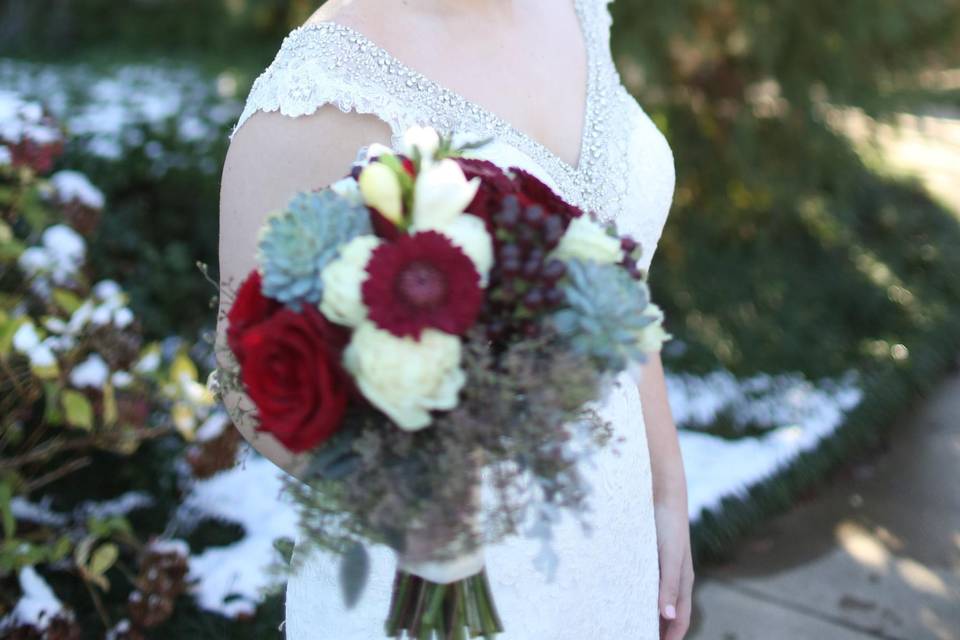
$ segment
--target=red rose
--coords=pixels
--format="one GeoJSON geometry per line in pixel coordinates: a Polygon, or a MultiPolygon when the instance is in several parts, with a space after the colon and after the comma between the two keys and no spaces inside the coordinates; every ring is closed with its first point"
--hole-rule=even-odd
{"type": "Polygon", "coordinates": [[[292,452],[298,453],[312,449],[332,436],[340,425],[348,403],[352,387],[349,378],[340,366],[340,357],[347,340],[347,331],[327,321],[317,309],[308,305],[300,313],[284,307],[245,331],[240,338],[241,351],[244,355],[241,377],[248,394],[257,407],[259,422],[258,430],[270,433],[292,452]]]}
{"type": "Polygon", "coordinates": [[[242,347],[242,337],[250,328],[262,322],[278,310],[282,308],[282,304],[275,300],[263,296],[261,292],[261,276],[257,270],[253,270],[244,281],[238,290],[233,304],[228,313],[227,343],[241,365],[245,359],[242,347]]]}

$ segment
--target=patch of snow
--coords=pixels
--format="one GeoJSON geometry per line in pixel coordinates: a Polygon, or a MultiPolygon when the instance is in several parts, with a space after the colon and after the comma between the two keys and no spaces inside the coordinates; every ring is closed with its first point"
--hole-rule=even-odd
{"type": "Polygon", "coordinates": [[[13,335],[12,343],[14,348],[22,353],[26,354],[40,344],[40,338],[32,321],[27,321],[22,324],[13,335]]]}
{"type": "Polygon", "coordinates": [[[201,607],[229,616],[252,613],[264,590],[270,587],[269,566],[275,558],[274,540],[281,537],[294,537],[297,529],[297,516],[293,506],[283,490],[282,471],[268,459],[258,455],[249,455],[245,464],[222,472],[208,479],[196,482],[184,505],[187,512],[199,513],[240,524],[246,533],[243,539],[225,547],[212,547],[190,558],[190,576],[197,579],[196,596],[201,607]]]}
{"type": "Polygon", "coordinates": [[[189,556],[190,552],[188,544],[184,540],[178,539],[162,539],[158,538],[149,542],[147,546],[152,550],[161,553],[175,553],[185,557],[189,556]]]}
{"type": "Polygon", "coordinates": [[[758,376],[740,381],[727,372],[716,372],[704,377],[681,374],[666,375],[671,410],[680,429],[679,436],[687,481],[690,520],[698,520],[703,510],[716,510],[726,496],[744,496],[751,486],[769,477],[788,465],[801,453],[811,449],[840,426],[848,412],[858,405],[862,397],[855,372],[850,371],[840,381],[826,380],[815,385],[798,375],[758,376]],[[762,436],[728,439],[696,430],[710,424],[721,413],[729,414],[737,426],[758,425],[770,428],[762,436]]]}
{"type": "Polygon", "coordinates": [[[211,414],[201,425],[196,432],[195,437],[198,442],[203,442],[215,439],[222,434],[225,428],[232,423],[228,413],[222,409],[218,409],[211,414]]]}
{"type": "Polygon", "coordinates": [[[115,498],[101,501],[88,500],[77,505],[72,512],[64,513],[54,511],[51,507],[52,499],[48,496],[43,496],[39,502],[31,502],[20,496],[14,497],[11,501],[11,508],[16,519],[52,526],[64,526],[70,523],[71,519],[77,521],[84,521],[91,516],[102,519],[114,516],[124,516],[137,509],[152,506],[154,501],[150,495],[140,491],[130,491],[115,498]]]}
{"type": "Polygon", "coordinates": [[[150,373],[157,370],[161,363],[161,354],[156,350],[150,350],[139,359],[134,368],[137,373],[150,373]]]}
{"type": "Polygon", "coordinates": [[[21,590],[23,594],[11,613],[0,622],[0,629],[9,624],[14,625],[21,624],[34,626],[38,629],[45,630],[49,624],[50,620],[64,611],[63,605],[43,578],[38,574],[34,568],[29,566],[20,569],[18,577],[21,590]]]}
{"type": "Polygon", "coordinates": [[[133,383],[134,379],[132,375],[129,372],[120,370],[115,372],[111,375],[111,382],[114,387],[120,389],[128,387],[133,383]]]}
{"type": "Polygon", "coordinates": [[[64,284],[70,281],[85,261],[86,253],[86,245],[84,240],[76,231],[64,224],[57,224],[49,227],[42,233],[40,246],[30,248],[23,252],[18,260],[18,264],[28,277],[49,276],[56,285],[64,284]]]}
{"type": "Polygon", "coordinates": [[[123,295],[123,290],[117,282],[111,279],[105,279],[97,282],[92,288],[92,292],[95,297],[100,300],[103,301],[119,297],[123,295]]]}
{"type": "Polygon", "coordinates": [[[76,517],[83,519],[90,517],[102,519],[119,516],[124,516],[137,509],[150,507],[154,504],[154,500],[150,495],[140,491],[129,491],[115,498],[99,501],[86,501],[77,506],[75,510],[76,517]]]}
{"type": "Polygon", "coordinates": [[[48,526],[63,526],[67,524],[69,519],[66,515],[53,511],[50,506],[53,500],[48,496],[44,496],[39,503],[33,503],[20,496],[14,496],[11,501],[11,507],[15,520],[27,521],[48,526]]]}
{"type": "Polygon", "coordinates": [[[109,367],[103,358],[97,352],[89,355],[87,359],[75,366],[71,372],[69,377],[71,385],[77,388],[92,387],[98,389],[102,388],[106,382],[110,374],[109,367]]]}
{"type": "Polygon", "coordinates": [[[128,307],[123,307],[116,310],[113,316],[113,323],[118,328],[125,328],[133,322],[134,318],[133,312],[128,307]]]}
{"type": "MultiPolygon", "coordinates": [[[[207,76],[191,66],[166,64],[150,65],[115,65],[106,69],[83,64],[47,64],[0,58],[0,85],[6,89],[0,102],[0,133],[5,122],[10,122],[10,133],[19,135],[26,126],[41,128],[42,122],[26,122],[26,116],[41,114],[40,102],[72,132],[74,144],[90,155],[115,162],[136,153],[144,153],[151,164],[151,173],[160,175],[172,168],[192,168],[205,172],[215,172],[219,165],[207,157],[226,136],[226,127],[239,116],[243,106],[234,92],[224,91],[223,77],[207,76]],[[171,144],[159,144],[160,139],[171,144]]],[[[59,135],[58,130],[50,128],[50,135],[59,135]]]]}
{"type": "Polygon", "coordinates": [[[84,174],[76,171],[63,170],[54,174],[50,179],[56,198],[63,202],[75,201],[91,209],[102,209],[105,204],[105,197],[102,191],[95,187],[84,174]]]}
{"type": "Polygon", "coordinates": [[[56,361],[51,342],[49,338],[42,341],[32,321],[27,321],[22,324],[14,334],[12,342],[14,349],[27,356],[32,366],[39,367],[49,367],[54,365],[56,361]]]}

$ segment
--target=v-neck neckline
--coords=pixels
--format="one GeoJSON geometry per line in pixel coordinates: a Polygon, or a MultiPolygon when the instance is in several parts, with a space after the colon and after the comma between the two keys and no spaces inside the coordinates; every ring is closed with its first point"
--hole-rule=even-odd
{"type": "Polygon", "coordinates": [[[357,29],[330,19],[302,25],[293,30],[289,35],[294,36],[299,32],[329,28],[339,29],[350,35],[370,49],[374,50],[404,72],[420,86],[428,86],[438,93],[454,101],[470,107],[527,145],[555,163],[568,175],[582,175],[589,164],[589,139],[592,128],[591,117],[594,111],[594,104],[597,69],[596,52],[584,6],[584,0],[572,0],[580,29],[586,58],[585,91],[582,107],[583,111],[577,165],[570,164],[540,140],[520,129],[496,113],[409,66],[357,29]]]}

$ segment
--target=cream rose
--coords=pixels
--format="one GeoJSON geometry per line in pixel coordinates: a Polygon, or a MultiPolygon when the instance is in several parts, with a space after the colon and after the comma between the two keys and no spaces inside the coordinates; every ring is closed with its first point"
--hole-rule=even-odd
{"type": "Polygon", "coordinates": [[[609,236],[603,227],[586,216],[581,216],[573,219],[552,255],[560,259],[579,259],[590,260],[600,263],[619,263],[624,257],[624,253],[618,238],[609,236]]]}
{"type": "Polygon", "coordinates": [[[344,354],[344,366],[353,376],[360,390],[369,401],[386,414],[402,429],[411,431],[425,428],[431,424],[430,410],[450,410],[457,406],[459,393],[466,381],[466,375],[461,368],[461,343],[459,338],[434,329],[425,329],[418,340],[397,337],[387,331],[379,329],[371,321],[365,321],[356,329],[344,354]]]}
{"type": "Polygon", "coordinates": [[[664,314],[661,308],[653,303],[649,303],[642,316],[655,318],[654,322],[647,325],[640,331],[638,342],[640,349],[645,353],[655,353],[660,351],[663,344],[672,338],[673,336],[664,330],[662,323],[664,319],[664,314]]]}
{"type": "Polygon", "coordinates": [[[486,287],[488,276],[494,262],[493,241],[483,221],[476,216],[469,214],[464,214],[457,217],[449,224],[442,229],[441,233],[446,236],[470,258],[481,277],[481,286],[486,287]]]}
{"type": "Polygon", "coordinates": [[[325,267],[320,276],[323,286],[323,295],[318,309],[332,322],[354,328],[367,318],[367,309],[363,302],[361,288],[367,276],[366,266],[374,249],[381,244],[381,240],[371,235],[363,235],[355,238],[341,247],[338,258],[325,267]]]}

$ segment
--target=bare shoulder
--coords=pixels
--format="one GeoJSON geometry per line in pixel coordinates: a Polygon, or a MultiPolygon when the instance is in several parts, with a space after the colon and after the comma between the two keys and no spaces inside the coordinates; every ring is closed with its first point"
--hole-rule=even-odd
{"type": "Polygon", "coordinates": [[[347,172],[359,148],[373,142],[390,143],[392,132],[387,122],[373,114],[346,112],[331,104],[323,104],[313,114],[293,117],[276,112],[257,111],[246,120],[236,132],[229,147],[224,166],[224,186],[228,185],[230,180],[237,177],[243,182],[260,177],[271,182],[295,183],[304,188],[316,188],[325,186],[347,172]]]}
{"type": "MultiPolygon", "coordinates": [[[[370,2],[362,0],[328,0],[320,7],[305,21],[304,25],[311,25],[331,21],[361,30],[372,29],[376,30],[379,25],[384,23],[382,6],[378,6],[381,0],[370,2]]],[[[395,16],[395,11],[390,13],[395,16]]]]}

